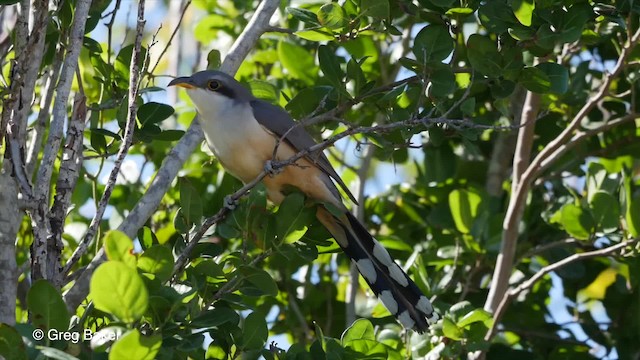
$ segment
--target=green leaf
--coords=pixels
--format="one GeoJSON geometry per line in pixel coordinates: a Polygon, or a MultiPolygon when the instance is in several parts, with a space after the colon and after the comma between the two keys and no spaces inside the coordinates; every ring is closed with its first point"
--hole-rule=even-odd
{"type": "Polygon", "coordinates": [[[320,25],[319,21],[317,17],[316,13],[306,9],[298,8],[287,7],[285,10],[295,18],[301,22],[313,25],[320,25]]]}
{"type": "Polygon", "coordinates": [[[272,296],[276,296],[278,293],[278,289],[276,284],[272,277],[264,270],[249,266],[244,266],[239,269],[245,279],[261,291],[265,295],[272,296]]]}
{"type": "Polygon", "coordinates": [[[630,198],[627,204],[627,209],[625,218],[626,220],[627,228],[632,237],[636,238],[640,236],[640,197],[636,196],[637,197],[630,198]]]}
{"type": "Polygon", "coordinates": [[[194,224],[196,225],[200,224],[203,212],[202,198],[198,191],[191,183],[186,177],[179,177],[180,201],[182,211],[182,215],[189,229],[194,224]]]}
{"type": "Polygon", "coordinates": [[[547,75],[543,71],[536,67],[525,67],[520,74],[519,81],[527,90],[537,93],[548,93],[551,89],[551,81],[547,75]]]}
{"type": "Polygon", "coordinates": [[[56,329],[62,331],[68,330],[69,326],[70,317],[65,304],[59,291],[46,280],[40,279],[33,283],[27,295],[27,306],[31,314],[31,320],[34,326],[45,331],[52,329],[56,329]]]}
{"type": "Polygon", "coordinates": [[[552,49],[554,46],[558,36],[552,29],[551,25],[547,24],[542,24],[536,33],[535,40],[535,44],[540,47],[544,49],[552,49]]]}
{"type": "Polygon", "coordinates": [[[362,14],[376,18],[385,19],[389,18],[390,12],[390,6],[388,0],[360,0],[360,6],[362,14]]]}
{"type": "Polygon", "coordinates": [[[36,346],[36,347],[44,357],[48,359],[63,360],[78,360],[78,358],[71,355],[63,351],[56,348],[44,346],[36,346]]]}
{"type": "Polygon", "coordinates": [[[239,315],[233,309],[226,307],[218,307],[206,311],[202,314],[196,317],[191,321],[190,325],[196,328],[210,328],[217,327],[224,324],[229,323],[233,325],[237,325],[240,319],[239,315]]]}
{"type": "Polygon", "coordinates": [[[620,204],[612,195],[604,191],[596,191],[590,198],[589,205],[594,222],[603,232],[608,233],[615,231],[617,229],[620,222],[620,204]]]}
{"type": "Polygon", "coordinates": [[[208,53],[207,58],[207,69],[210,70],[216,70],[220,68],[222,64],[221,55],[220,51],[216,49],[213,49],[208,53]]]}
{"type": "Polygon", "coordinates": [[[500,76],[502,72],[501,57],[498,51],[497,46],[494,41],[484,36],[476,34],[472,34],[467,41],[467,54],[470,63],[473,68],[483,74],[490,77],[496,77],[500,76]]]}
{"type": "Polygon", "coordinates": [[[456,325],[460,328],[464,328],[471,324],[478,322],[482,322],[488,329],[490,327],[493,321],[492,315],[488,312],[482,309],[476,309],[466,314],[460,321],[459,319],[456,325]]]}
{"type": "Polygon", "coordinates": [[[318,11],[317,16],[320,24],[330,29],[339,29],[345,26],[347,22],[345,10],[341,6],[336,3],[327,3],[321,7],[318,11]]]}
{"type": "Polygon", "coordinates": [[[181,130],[163,130],[161,133],[154,136],[154,140],[161,141],[175,141],[180,140],[185,133],[185,131],[181,130]]]}
{"type": "Polygon", "coordinates": [[[548,78],[550,82],[550,86],[549,91],[556,94],[563,94],[567,92],[569,85],[569,73],[567,68],[559,64],[553,63],[547,62],[549,63],[543,63],[536,65],[536,68],[540,69],[548,78]]]}
{"type": "Polygon", "coordinates": [[[315,214],[310,208],[306,208],[304,203],[305,199],[304,195],[298,192],[294,192],[287,196],[280,205],[276,218],[277,237],[287,243],[292,243],[298,240],[306,233],[307,229],[315,214]]]}
{"type": "Polygon", "coordinates": [[[107,261],[99,266],[94,273],[90,283],[90,296],[94,303],[97,309],[112,314],[122,321],[127,323],[131,323],[141,318],[144,314],[148,305],[148,293],[142,279],[135,270],[121,262],[115,261],[107,261]]]}
{"type": "Polygon", "coordinates": [[[323,41],[331,41],[335,39],[335,36],[331,33],[319,30],[302,30],[294,32],[294,35],[306,40],[318,42],[323,41]]]}
{"type": "Polygon", "coordinates": [[[175,111],[173,107],[169,105],[155,102],[147,102],[138,108],[137,116],[138,120],[142,127],[148,123],[159,123],[173,115],[175,111]]]}
{"type": "Polygon", "coordinates": [[[474,114],[476,104],[475,97],[471,97],[462,102],[460,106],[460,110],[466,115],[470,116],[474,114]]]}
{"type": "Polygon", "coordinates": [[[312,55],[309,51],[298,45],[284,41],[279,41],[277,47],[278,56],[283,67],[289,72],[292,77],[302,80],[309,84],[314,82],[316,76],[315,73],[316,66],[312,55]]]}
{"type": "Polygon", "coordinates": [[[475,219],[482,199],[479,194],[465,189],[456,189],[449,194],[449,206],[458,231],[465,234],[469,234],[473,225],[475,219]]]}
{"type": "MultiPolygon", "coordinates": [[[[193,35],[195,39],[203,43],[206,43],[212,39],[217,37],[220,30],[228,30],[233,29],[234,23],[232,19],[226,16],[220,15],[221,14],[210,13],[198,22],[193,29],[193,35]]],[[[210,61],[207,65],[213,65],[210,61]]]]}
{"type": "Polygon", "coordinates": [[[375,334],[373,326],[371,322],[367,319],[357,319],[343,334],[341,339],[343,346],[352,341],[357,340],[375,340],[375,334]]]}
{"type": "Polygon", "coordinates": [[[431,62],[440,62],[447,58],[450,55],[454,48],[454,41],[451,37],[448,31],[444,26],[434,25],[428,25],[421,29],[419,33],[416,36],[414,42],[413,51],[418,61],[423,64],[431,62]]]}
{"type": "Polygon", "coordinates": [[[83,47],[87,49],[90,53],[97,54],[101,54],[103,50],[99,42],[98,42],[91,38],[85,36],[83,39],[83,47]]]}
{"type": "Polygon", "coordinates": [[[486,1],[478,8],[478,16],[483,26],[485,26],[488,31],[496,33],[504,33],[510,28],[519,23],[512,10],[508,7],[506,3],[502,1],[486,1]]]}
{"type": "Polygon", "coordinates": [[[4,323],[0,323],[0,357],[4,357],[5,360],[24,360],[28,359],[24,343],[21,336],[16,329],[4,323]]]}
{"type": "Polygon", "coordinates": [[[104,236],[104,244],[106,255],[109,260],[122,262],[132,268],[136,268],[137,259],[133,253],[134,249],[133,242],[126,234],[118,230],[111,230],[104,236]]]}
{"type": "Polygon", "coordinates": [[[120,359],[137,360],[152,360],[156,358],[156,356],[162,345],[162,336],[159,334],[155,334],[151,336],[143,336],[136,328],[120,338],[113,344],[109,353],[109,359],[112,360],[120,359]]]}
{"type": "MultiPolygon", "coordinates": [[[[120,73],[128,75],[134,46],[133,43],[122,48],[116,57],[116,61],[115,68],[120,71],[120,73]]],[[[146,58],[147,49],[145,47],[141,47],[141,50],[138,59],[138,65],[141,69],[146,58]]]]}
{"type": "Polygon", "coordinates": [[[535,8],[535,2],[532,0],[510,0],[511,6],[516,17],[520,22],[523,25],[527,26],[531,26],[532,15],[535,8]]]}
{"type": "Polygon", "coordinates": [[[316,86],[312,87],[308,87],[303,89],[294,96],[284,108],[295,118],[301,118],[315,111],[319,106],[321,101],[326,98],[328,93],[333,89],[329,86],[316,86]]]}
{"type": "Polygon", "coordinates": [[[250,89],[254,96],[260,99],[273,103],[278,103],[279,97],[279,92],[277,88],[272,84],[266,81],[258,80],[250,80],[249,85],[250,89]]]}
{"type": "Polygon", "coordinates": [[[243,327],[242,338],[239,346],[243,349],[255,349],[262,348],[266,342],[268,335],[268,330],[265,318],[259,313],[255,311],[248,315],[244,322],[243,327]]]}
{"type": "Polygon", "coordinates": [[[430,75],[430,85],[428,89],[428,95],[436,97],[445,97],[453,93],[456,89],[455,75],[449,66],[440,66],[430,75]]]}
{"type": "Polygon", "coordinates": [[[451,16],[457,16],[461,18],[473,14],[474,10],[471,8],[451,8],[447,10],[445,14],[451,16]]]}
{"type": "Polygon", "coordinates": [[[168,247],[160,245],[155,245],[144,251],[138,260],[137,266],[142,272],[154,274],[159,280],[163,282],[169,279],[173,270],[174,258],[171,251],[168,247]]]}
{"type": "Polygon", "coordinates": [[[580,207],[574,204],[565,204],[559,211],[559,220],[554,214],[554,217],[570,235],[580,240],[588,240],[590,237],[594,228],[593,219],[590,214],[580,207]]]}
{"type": "Polygon", "coordinates": [[[104,135],[91,131],[90,138],[91,147],[98,153],[100,154],[104,154],[107,150],[107,143],[104,135]]]}
{"type": "Polygon", "coordinates": [[[571,6],[562,18],[562,25],[559,30],[559,40],[565,43],[570,43],[579,40],[582,34],[583,29],[589,19],[593,14],[593,10],[588,3],[581,3],[571,6]]]}
{"type": "Polygon", "coordinates": [[[442,328],[444,336],[452,340],[457,341],[462,339],[464,334],[462,330],[450,319],[448,317],[444,317],[443,320],[443,326],[442,328]]]}
{"type": "Polygon", "coordinates": [[[320,67],[326,78],[335,86],[341,88],[344,75],[339,62],[338,58],[329,47],[325,45],[318,46],[318,59],[320,67]]]}

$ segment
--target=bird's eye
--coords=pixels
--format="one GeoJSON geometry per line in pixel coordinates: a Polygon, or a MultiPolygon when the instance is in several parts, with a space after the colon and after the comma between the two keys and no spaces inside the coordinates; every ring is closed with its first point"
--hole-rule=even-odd
{"type": "Polygon", "coordinates": [[[214,91],[219,90],[221,86],[221,84],[219,81],[215,80],[210,80],[207,84],[208,89],[214,91]]]}

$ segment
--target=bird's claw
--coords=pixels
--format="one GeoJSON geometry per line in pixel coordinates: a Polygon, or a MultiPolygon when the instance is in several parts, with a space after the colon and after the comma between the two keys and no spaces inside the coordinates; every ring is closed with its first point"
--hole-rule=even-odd
{"type": "Polygon", "coordinates": [[[239,202],[239,200],[232,198],[234,197],[229,196],[225,196],[223,202],[224,204],[222,205],[226,208],[227,208],[232,211],[233,210],[236,208],[239,202]]]}
{"type": "Polygon", "coordinates": [[[274,176],[280,173],[283,170],[280,168],[276,168],[273,163],[272,160],[267,160],[265,163],[264,167],[264,171],[271,176],[274,176]]]}

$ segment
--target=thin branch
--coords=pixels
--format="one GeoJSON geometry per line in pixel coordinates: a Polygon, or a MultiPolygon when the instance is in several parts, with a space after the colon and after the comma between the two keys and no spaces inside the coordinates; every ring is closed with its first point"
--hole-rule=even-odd
{"type": "MultiPolygon", "coordinates": [[[[63,249],[62,236],[64,229],[64,224],[78,178],[81,171],[82,161],[83,139],[83,133],[87,116],[86,98],[83,93],[77,93],[75,101],[72,116],[69,125],[57,182],[56,185],[56,193],[49,220],[51,231],[51,235],[48,241],[49,252],[56,252],[60,255],[63,249]]],[[[60,271],[54,282],[58,287],[62,286],[64,274],[60,271]]],[[[51,266],[60,266],[60,256],[58,255],[55,260],[55,264],[51,264],[51,266]]]]}
{"type": "Polygon", "coordinates": [[[62,51],[57,51],[53,64],[47,73],[45,77],[43,90],[44,96],[41,97],[40,108],[39,114],[31,131],[33,134],[28,146],[26,162],[26,171],[31,179],[37,163],[38,154],[42,148],[42,144],[45,132],[46,123],[50,116],[51,112],[51,105],[58,80],[62,63],[62,51]]]}
{"type": "Polygon", "coordinates": [[[568,239],[564,239],[557,241],[551,242],[534,248],[526,252],[516,263],[520,263],[524,259],[531,257],[555,248],[564,246],[569,245],[575,245],[581,243],[575,239],[571,238],[566,238],[568,239]]]}
{"type": "Polygon", "coordinates": [[[63,269],[63,275],[66,275],[75,264],[86,251],[93,240],[108,204],[121,167],[124,160],[132,143],[134,131],[136,124],[137,106],[136,101],[138,96],[139,80],[141,74],[143,70],[138,66],[141,62],[141,46],[146,20],[144,19],[145,1],[143,0],[138,3],[136,34],[133,53],[131,57],[128,102],[128,114],[123,141],[120,147],[112,170],[107,181],[103,195],[98,204],[96,212],[84,237],[63,269]]]}
{"type": "Polygon", "coordinates": [[[501,300],[494,314],[494,320],[493,325],[485,336],[485,340],[489,341],[495,334],[500,320],[504,314],[510,301],[524,291],[530,289],[541,279],[548,274],[572,263],[592,258],[612,255],[621,250],[638,242],[640,239],[636,238],[621,242],[617,244],[601,249],[572,255],[559,261],[544,267],[537,272],[527,280],[522,282],[517,287],[510,289],[501,300]]]}
{"type": "Polygon", "coordinates": [[[157,67],[165,54],[168,50],[171,45],[174,38],[179,31],[186,12],[190,6],[193,0],[187,0],[180,14],[178,22],[169,39],[166,45],[158,57],[156,62],[149,72],[150,74],[154,74],[157,67]]]}

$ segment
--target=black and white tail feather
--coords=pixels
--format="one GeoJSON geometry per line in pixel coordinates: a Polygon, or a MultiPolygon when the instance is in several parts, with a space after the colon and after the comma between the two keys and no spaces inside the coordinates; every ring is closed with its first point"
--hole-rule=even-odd
{"type": "Polygon", "coordinates": [[[348,246],[342,248],[346,255],[355,263],[358,270],[372,290],[390,312],[404,327],[423,333],[428,330],[429,326],[438,320],[438,316],[429,300],[401,268],[398,264],[394,262],[387,251],[367,230],[353,215],[347,212],[346,214],[349,224],[343,224],[337,217],[336,219],[346,234],[348,246]]]}

